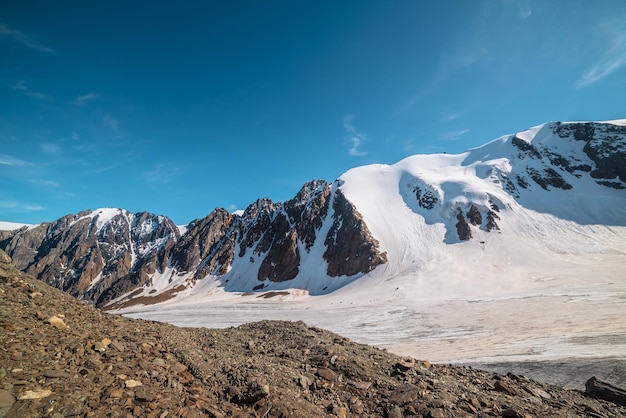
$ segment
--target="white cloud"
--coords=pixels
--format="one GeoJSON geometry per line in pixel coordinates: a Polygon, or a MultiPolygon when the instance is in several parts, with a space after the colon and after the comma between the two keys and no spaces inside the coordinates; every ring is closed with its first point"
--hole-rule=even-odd
{"type": "Polygon", "coordinates": [[[0,154],[0,165],[17,166],[26,166],[31,164],[28,162],[12,156],[4,154],[0,154]]]}
{"type": "Polygon", "coordinates": [[[50,100],[50,96],[42,93],[33,91],[29,88],[24,80],[14,83],[9,86],[10,88],[23,94],[29,97],[35,98],[41,100],[50,100]]]}
{"type": "Polygon", "coordinates": [[[367,153],[359,149],[366,138],[365,135],[357,131],[353,124],[353,115],[346,115],[343,120],[343,124],[344,128],[348,135],[348,143],[351,145],[348,151],[349,155],[354,156],[363,156],[367,155],[367,153]]]}
{"type": "Polygon", "coordinates": [[[177,167],[169,163],[162,163],[157,165],[154,169],[144,173],[144,176],[147,182],[150,183],[166,184],[170,182],[177,176],[180,174],[181,170],[177,167]]]}
{"type": "Polygon", "coordinates": [[[31,179],[31,183],[39,186],[57,188],[61,187],[61,184],[57,182],[50,180],[37,179],[33,179],[32,181],[31,179]]]}
{"type": "Polygon", "coordinates": [[[526,19],[531,16],[532,12],[530,5],[529,0],[518,0],[519,13],[519,17],[522,19],[526,19]]]}
{"type": "Polygon", "coordinates": [[[580,88],[591,85],[599,81],[605,77],[625,66],[626,66],[626,52],[624,52],[620,55],[616,56],[606,56],[592,67],[587,70],[576,83],[576,86],[580,88]]]}
{"type": "Polygon", "coordinates": [[[34,205],[29,204],[25,204],[21,207],[25,210],[28,211],[40,211],[48,209],[45,206],[36,204],[34,205]]]}
{"type": "Polygon", "coordinates": [[[445,122],[449,122],[458,119],[464,115],[464,112],[458,112],[447,110],[442,112],[441,121],[445,122]]]}
{"type": "Polygon", "coordinates": [[[39,145],[41,149],[45,154],[52,155],[59,155],[63,153],[63,150],[59,145],[51,143],[43,143],[39,145]]]}
{"type": "Polygon", "coordinates": [[[85,105],[87,102],[95,99],[99,97],[95,94],[91,93],[85,95],[77,96],[73,102],[74,105],[81,106],[85,105]]]}
{"type": "Polygon", "coordinates": [[[0,200],[0,208],[6,209],[10,209],[16,211],[40,211],[48,209],[45,206],[37,204],[22,203],[20,202],[9,200],[0,200]]]}
{"type": "Polygon", "coordinates": [[[119,120],[116,118],[110,115],[105,115],[103,118],[103,124],[114,132],[119,134],[119,120]]]}
{"type": "Polygon", "coordinates": [[[623,24],[625,17],[617,22],[605,23],[596,28],[603,33],[608,39],[605,47],[605,51],[598,61],[585,71],[581,77],[576,81],[575,86],[581,88],[592,85],[613,73],[626,67],[626,23],[623,24]]]}
{"type": "Polygon", "coordinates": [[[0,24],[0,39],[8,38],[23,45],[27,47],[41,52],[50,53],[54,51],[53,49],[46,46],[35,41],[28,35],[16,30],[8,28],[5,24],[0,24]]]}
{"type": "Polygon", "coordinates": [[[452,141],[457,140],[462,136],[470,132],[471,132],[471,130],[466,128],[465,129],[457,130],[448,132],[444,134],[443,133],[442,139],[446,141],[452,141]]]}

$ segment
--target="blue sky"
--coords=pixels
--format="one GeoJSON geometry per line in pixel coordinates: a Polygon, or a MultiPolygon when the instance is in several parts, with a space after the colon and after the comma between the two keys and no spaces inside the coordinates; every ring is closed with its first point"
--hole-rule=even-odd
{"type": "Polygon", "coordinates": [[[30,223],[48,221],[89,208],[116,207],[167,215],[180,225],[206,215],[215,208],[242,209],[258,198],[289,200],[308,179],[333,180],[352,167],[373,163],[394,163],[411,154],[441,152],[455,153],[550,120],[606,120],[626,117],[626,2],[570,0],[378,1],[148,1],[64,2],[7,0],[0,3],[0,220],[30,223]]]}

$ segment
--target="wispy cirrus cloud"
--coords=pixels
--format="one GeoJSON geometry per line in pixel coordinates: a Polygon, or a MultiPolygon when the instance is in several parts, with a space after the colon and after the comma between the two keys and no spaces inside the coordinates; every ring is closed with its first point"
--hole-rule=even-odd
{"type": "Polygon", "coordinates": [[[30,162],[26,161],[10,155],[4,154],[0,154],[0,165],[15,166],[27,166],[31,164],[30,162]]]}
{"type": "Polygon", "coordinates": [[[26,81],[22,80],[9,85],[11,89],[19,92],[29,97],[35,98],[41,100],[49,100],[52,98],[45,94],[31,90],[27,85],[26,81]]]}
{"type": "Polygon", "coordinates": [[[92,93],[88,93],[88,94],[77,96],[72,103],[77,106],[83,106],[88,102],[98,98],[98,95],[92,93]]]}
{"type": "Polygon", "coordinates": [[[162,163],[157,165],[151,170],[144,173],[145,180],[149,183],[156,184],[165,184],[169,183],[176,177],[181,173],[181,169],[169,163],[162,163]]]}
{"type": "Polygon", "coordinates": [[[532,13],[532,10],[530,5],[529,0],[518,0],[517,2],[519,10],[519,17],[522,19],[526,19],[530,17],[532,13]]]}
{"type": "Polygon", "coordinates": [[[447,132],[442,135],[442,139],[445,141],[454,141],[460,139],[461,136],[465,135],[471,131],[472,130],[466,128],[464,129],[456,130],[447,132]]]}
{"type": "Polygon", "coordinates": [[[343,119],[343,125],[345,130],[348,135],[347,139],[350,146],[348,151],[349,155],[354,156],[366,156],[367,153],[359,149],[366,138],[366,135],[356,130],[353,124],[353,115],[346,115],[343,119]]]}
{"type": "Polygon", "coordinates": [[[594,84],[613,73],[626,67],[626,22],[626,15],[618,21],[608,22],[598,26],[597,30],[604,34],[606,41],[604,46],[604,52],[598,61],[585,71],[575,84],[576,88],[583,88],[594,84]]]}
{"type": "Polygon", "coordinates": [[[55,51],[51,48],[38,42],[29,35],[17,30],[9,28],[4,24],[0,24],[0,39],[8,39],[18,43],[29,48],[41,52],[50,53],[55,51]]]}
{"type": "Polygon", "coordinates": [[[109,128],[112,131],[117,134],[121,133],[120,132],[120,124],[119,120],[115,117],[108,114],[103,116],[102,121],[105,127],[109,128]]]}
{"type": "Polygon", "coordinates": [[[12,200],[0,200],[0,209],[9,209],[13,211],[27,212],[32,211],[41,211],[48,209],[45,206],[38,204],[25,203],[12,200]]]}
{"type": "Polygon", "coordinates": [[[48,155],[61,155],[63,152],[63,148],[57,144],[51,143],[41,143],[40,147],[42,151],[43,152],[48,155]]]}
{"type": "Polygon", "coordinates": [[[34,179],[30,180],[30,182],[35,185],[47,188],[60,188],[61,184],[57,182],[52,180],[40,179],[34,179]]]}

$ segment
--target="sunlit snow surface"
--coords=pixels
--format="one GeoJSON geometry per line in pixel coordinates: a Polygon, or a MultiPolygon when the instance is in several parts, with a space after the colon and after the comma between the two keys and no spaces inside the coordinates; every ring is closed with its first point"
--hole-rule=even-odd
{"type": "Polygon", "coordinates": [[[4,221],[0,221],[0,231],[12,231],[17,230],[25,226],[29,226],[27,227],[33,226],[31,225],[22,223],[8,222],[4,221]]]}
{"type": "MultiPolygon", "coordinates": [[[[437,362],[498,361],[518,361],[572,357],[592,357],[623,356],[626,352],[626,281],[624,277],[626,255],[616,250],[611,254],[557,253],[541,248],[524,249],[515,241],[497,238],[483,245],[471,243],[461,244],[449,254],[443,255],[415,272],[389,278],[365,277],[327,296],[288,295],[264,299],[256,295],[235,295],[221,294],[221,300],[201,300],[198,296],[159,306],[134,307],[121,312],[126,315],[168,322],[182,326],[228,327],[263,319],[304,320],[307,324],[326,328],[359,342],[387,348],[391,351],[437,362]],[[491,251],[490,247],[507,247],[514,252],[509,260],[501,260],[499,251],[491,251]],[[517,263],[528,260],[523,268],[517,263]],[[515,269],[507,268],[515,262],[515,269]]],[[[622,227],[621,235],[613,235],[612,229],[606,231],[607,239],[616,246],[626,248],[625,232],[622,227]]]]}
{"type": "MultiPolygon", "coordinates": [[[[394,165],[371,165],[353,169],[342,175],[336,184],[361,213],[369,229],[388,256],[389,262],[327,295],[309,296],[303,289],[265,299],[259,294],[225,292],[219,281],[209,277],[165,304],[129,308],[119,313],[186,326],[227,327],[264,319],[304,320],[309,325],[323,327],[362,343],[388,348],[392,352],[437,362],[510,362],[564,359],[626,358],[626,191],[601,186],[587,175],[579,176],[562,170],[561,175],[574,188],[545,190],[531,182],[529,189],[519,189],[515,198],[504,189],[502,181],[525,173],[526,166],[542,171],[546,160],[528,158],[511,145],[511,136],[506,136],[460,155],[414,155],[394,165]],[[472,227],[473,240],[461,243],[454,228],[457,210],[467,211],[471,203],[486,211],[495,203],[499,208],[499,231],[486,232],[484,228],[472,227]],[[436,205],[429,210],[418,206],[414,191],[416,186],[438,198],[436,205]]],[[[543,125],[517,134],[518,138],[591,164],[582,150],[583,142],[557,138],[548,127],[543,125]]],[[[312,277],[316,267],[309,265],[312,277]]]]}

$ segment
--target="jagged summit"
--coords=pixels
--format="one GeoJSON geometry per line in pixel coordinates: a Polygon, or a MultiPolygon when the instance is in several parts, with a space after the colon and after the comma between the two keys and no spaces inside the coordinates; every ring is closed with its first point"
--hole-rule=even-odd
{"type": "Polygon", "coordinates": [[[507,257],[510,251],[539,242],[555,251],[594,246],[582,236],[593,237],[595,233],[579,229],[589,225],[626,226],[626,125],[620,121],[608,122],[550,122],[513,135],[507,135],[460,154],[413,155],[393,165],[369,165],[348,170],[332,185],[320,179],[306,183],[293,199],[281,203],[261,198],[236,215],[220,208],[180,229],[166,217],[143,213],[132,214],[122,209],[105,208],[67,216],[49,224],[3,232],[0,236],[0,247],[9,253],[20,268],[57,287],[102,306],[123,306],[132,303],[158,303],[173,297],[213,298],[227,292],[267,292],[300,289],[311,294],[329,293],[366,275],[378,280],[421,269],[436,260],[451,258],[459,244],[468,255],[476,248],[489,252],[494,260],[507,257]]]}

